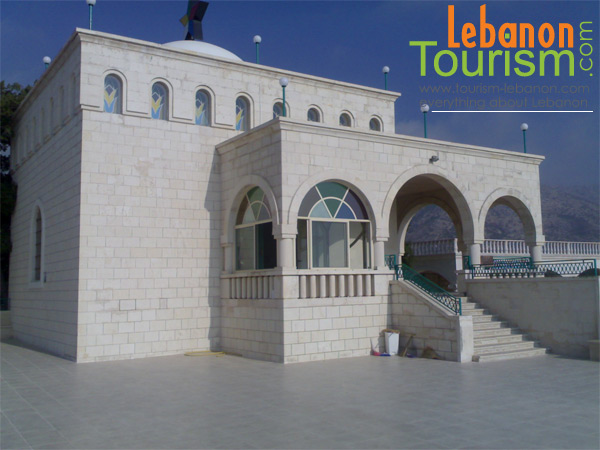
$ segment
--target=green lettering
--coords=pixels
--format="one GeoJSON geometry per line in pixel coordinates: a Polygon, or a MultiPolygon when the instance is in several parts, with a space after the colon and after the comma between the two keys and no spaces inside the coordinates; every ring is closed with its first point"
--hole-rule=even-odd
{"type": "Polygon", "coordinates": [[[555,77],[560,75],[560,56],[567,55],[569,59],[569,76],[574,76],[574,56],[572,51],[564,50],[559,53],[554,50],[548,51],[540,51],[540,76],[545,76],[545,62],[546,56],[550,55],[554,57],[555,66],[554,73],[555,77]]]}
{"type": "Polygon", "coordinates": [[[521,55],[525,55],[529,58],[534,58],[533,52],[526,50],[518,51],[515,55],[515,62],[524,66],[528,67],[530,69],[527,71],[523,71],[518,67],[514,69],[515,73],[520,76],[525,77],[532,76],[535,72],[535,64],[522,58],[521,59],[521,55]]]}
{"type": "Polygon", "coordinates": [[[456,71],[458,67],[457,57],[452,51],[448,50],[442,50],[436,54],[434,61],[434,67],[437,74],[441,76],[446,77],[453,75],[456,71]],[[452,60],[452,68],[447,72],[442,71],[439,66],[439,62],[440,58],[445,55],[449,55],[452,60]]]}
{"type": "Polygon", "coordinates": [[[420,46],[420,52],[421,70],[420,75],[425,77],[426,73],[426,47],[431,46],[437,46],[437,41],[409,41],[410,46],[420,46]]]}

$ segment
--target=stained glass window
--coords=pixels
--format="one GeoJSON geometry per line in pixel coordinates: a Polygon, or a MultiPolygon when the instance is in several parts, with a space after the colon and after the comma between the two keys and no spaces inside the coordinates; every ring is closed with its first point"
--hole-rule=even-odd
{"type": "Polygon", "coordinates": [[[273,105],[273,118],[282,117],[283,115],[283,104],[280,102],[278,102],[273,105]]]}
{"type": "Polygon", "coordinates": [[[258,187],[254,187],[247,192],[239,208],[236,220],[236,270],[253,270],[274,268],[277,262],[276,251],[276,242],[273,236],[271,212],[265,200],[264,192],[258,187]]]}
{"type": "Polygon", "coordinates": [[[313,122],[320,122],[320,115],[319,111],[315,108],[310,108],[307,113],[307,120],[313,122]]]}
{"type": "Polygon", "coordinates": [[[209,126],[211,122],[210,115],[210,98],[207,92],[200,90],[196,92],[195,103],[195,123],[198,125],[209,126]]]}
{"type": "Polygon", "coordinates": [[[122,85],[121,81],[117,76],[113,75],[108,75],[105,77],[104,88],[104,111],[108,113],[118,114],[122,114],[122,85]]]}
{"type": "Polygon", "coordinates": [[[342,126],[350,127],[352,122],[351,123],[351,118],[349,114],[345,113],[342,113],[340,116],[339,121],[339,125],[342,126]]]}
{"type": "Polygon", "coordinates": [[[161,83],[156,83],[152,86],[151,103],[151,115],[152,119],[168,120],[168,91],[165,85],[161,83]]]}
{"type": "Polygon", "coordinates": [[[362,202],[352,190],[340,183],[330,181],[320,183],[311,189],[306,195],[300,206],[298,224],[299,234],[296,241],[297,268],[346,267],[361,269],[370,268],[370,224],[366,210],[362,202]]]}
{"type": "Polygon", "coordinates": [[[236,99],[236,113],[235,126],[236,130],[241,131],[247,131],[249,128],[250,121],[249,104],[247,100],[241,96],[236,99]]]}
{"type": "Polygon", "coordinates": [[[381,122],[376,118],[372,118],[369,123],[369,129],[372,131],[377,131],[377,132],[381,131],[381,122]]]}

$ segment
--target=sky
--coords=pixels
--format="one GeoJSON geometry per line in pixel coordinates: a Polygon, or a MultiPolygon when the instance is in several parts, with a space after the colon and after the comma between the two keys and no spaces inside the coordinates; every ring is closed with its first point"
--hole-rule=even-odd
{"type": "MultiPolygon", "coordinates": [[[[543,49],[537,39],[532,50],[535,73],[527,77],[514,75],[514,67],[527,71],[528,67],[515,63],[515,53],[522,49],[505,49],[497,41],[492,48],[480,48],[480,2],[396,1],[212,1],[203,20],[205,41],[224,47],[246,61],[255,62],[253,35],[261,35],[260,64],[378,88],[384,88],[383,66],[389,66],[388,88],[402,94],[396,103],[396,133],[423,136],[423,116],[419,108],[422,101],[432,104],[427,119],[429,138],[523,152],[523,138],[520,125],[527,122],[527,152],[547,157],[540,167],[541,183],[562,186],[592,186],[596,193],[600,173],[599,82],[600,77],[599,10],[597,1],[486,1],[486,20],[497,32],[504,23],[531,23],[537,31],[543,23],[549,23],[558,34],[558,23],[569,23],[574,29],[574,75],[570,76],[566,59],[561,59],[559,75],[555,75],[552,58],[546,64],[546,75],[540,76],[539,51],[543,49]],[[434,57],[438,52],[450,50],[457,56],[457,73],[442,77],[434,70],[434,57]],[[511,76],[504,76],[504,53],[496,60],[494,77],[489,74],[488,53],[495,50],[510,51],[511,76]],[[460,31],[465,23],[476,24],[475,48],[467,49],[461,40],[460,31]],[[428,47],[425,62],[426,75],[422,75],[420,47],[410,45],[410,41],[437,41],[437,47],[428,47]],[[478,51],[482,51],[483,75],[468,77],[461,72],[465,49],[467,70],[476,71],[478,51]],[[454,5],[454,38],[461,48],[448,48],[449,5],[454,5]],[[580,22],[592,22],[588,36],[590,41],[580,41],[580,22]],[[457,110],[478,111],[465,113],[451,112],[457,110]],[[508,113],[492,112],[498,110],[514,111],[508,113]],[[566,110],[594,112],[557,112],[566,110]],[[580,69],[591,64],[589,71],[580,69]],[[564,88],[568,93],[556,93],[564,88]]],[[[62,1],[0,0],[0,76],[3,81],[30,85],[42,74],[44,56],[55,57],[76,27],[88,28],[88,7],[84,0],[62,1]]],[[[186,0],[147,1],[98,0],[93,12],[93,26],[95,30],[161,43],[183,39],[184,29],[178,20],[186,13],[186,0]]],[[[439,57],[439,70],[448,73],[452,64],[451,56],[442,53],[439,57]]],[[[549,50],[561,51],[557,40],[549,50]]]]}

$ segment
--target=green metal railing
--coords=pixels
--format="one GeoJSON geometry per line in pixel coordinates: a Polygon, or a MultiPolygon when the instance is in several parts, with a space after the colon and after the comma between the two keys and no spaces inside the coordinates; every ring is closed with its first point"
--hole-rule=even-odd
{"type": "Polygon", "coordinates": [[[390,269],[394,269],[397,264],[397,255],[395,254],[387,254],[389,255],[385,255],[385,262],[386,266],[390,269]]]}
{"type": "Polygon", "coordinates": [[[461,299],[451,294],[443,289],[439,286],[417,272],[404,264],[403,265],[395,265],[396,279],[403,279],[416,287],[430,297],[452,312],[458,315],[462,315],[462,310],[461,299]]]}
{"type": "Polygon", "coordinates": [[[469,265],[470,278],[519,278],[542,277],[577,276],[581,277],[594,276],[598,276],[599,273],[596,260],[578,260],[535,262],[531,261],[512,264],[496,265],[497,264],[485,265],[469,265]]]}

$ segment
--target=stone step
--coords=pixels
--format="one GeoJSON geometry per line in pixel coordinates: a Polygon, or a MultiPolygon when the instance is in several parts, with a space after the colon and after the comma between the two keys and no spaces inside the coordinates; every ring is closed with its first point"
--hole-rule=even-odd
{"type": "MultiPolygon", "coordinates": [[[[482,322],[475,322],[475,320],[474,319],[473,327],[474,331],[485,330],[497,329],[504,328],[508,328],[508,323],[504,321],[482,322]]],[[[477,317],[479,316],[474,316],[477,317]]]]}
{"type": "Polygon", "coordinates": [[[482,362],[513,359],[530,357],[537,356],[546,355],[546,349],[542,348],[533,348],[533,349],[517,351],[505,352],[492,353],[481,355],[474,355],[472,360],[475,362],[482,362]]]}
{"type": "Polygon", "coordinates": [[[463,307],[462,311],[462,315],[467,316],[480,316],[485,314],[486,312],[486,310],[482,308],[476,309],[467,309],[466,311],[463,307]]]}
{"type": "Polygon", "coordinates": [[[498,344],[484,345],[474,345],[474,354],[478,355],[491,354],[505,352],[509,352],[523,350],[527,350],[535,348],[535,343],[532,341],[523,341],[515,343],[498,344]]]}
{"type": "Polygon", "coordinates": [[[507,335],[495,336],[491,336],[483,337],[475,336],[474,341],[475,350],[477,351],[477,348],[490,345],[497,345],[524,342],[523,336],[520,334],[511,334],[507,335]]]}
{"type": "Polygon", "coordinates": [[[498,317],[493,315],[487,314],[483,314],[485,315],[477,315],[473,316],[473,323],[479,323],[497,321],[498,317]]]}
{"type": "Polygon", "coordinates": [[[479,306],[477,303],[473,302],[468,302],[462,301],[461,304],[463,311],[467,310],[471,310],[479,308],[479,306]]]}
{"type": "Polygon", "coordinates": [[[506,327],[502,328],[480,329],[474,330],[474,339],[482,338],[502,336],[506,336],[515,334],[519,334],[518,330],[513,328],[506,327]]]}

